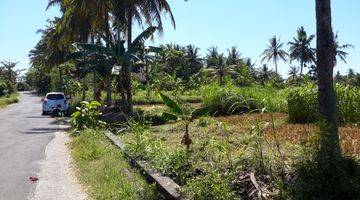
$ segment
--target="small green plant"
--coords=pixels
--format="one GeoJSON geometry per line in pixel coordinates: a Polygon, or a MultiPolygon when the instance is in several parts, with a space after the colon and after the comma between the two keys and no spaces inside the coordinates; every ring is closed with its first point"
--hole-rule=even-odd
{"type": "Polygon", "coordinates": [[[206,116],[202,117],[199,117],[196,122],[196,125],[200,127],[206,127],[210,126],[210,125],[215,123],[215,120],[213,118],[206,116]]]}
{"type": "Polygon", "coordinates": [[[163,117],[168,120],[179,120],[183,123],[185,127],[185,131],[184,135],[182,139],[182,144],[186,145],[186,146],[189,151],[192,141],[189,134],[189,124],[199,117],[207,115],[211,110],[211,107],[204,107],[193,110],[189,112],[188,112],[183,108],[181,108],[179,104],[169,97],[164,94],[160,92],[160,96],[162,99],[165,105],[170,108],[171,112],[165,112],[163,113],[163,117]]]}
{"type": "Polygon", "coordinates": [[[239,199],[229,185],[229,180],[220,173],[221,172],[216,171],[212,171],[205,175],[203,175],[196,177],[190,181],[187,188],[188,192],[193,199],[202,200],[214,199],[219,200],[232,200],[239,199]]]}
{"type": "Polygon", "coordinates": [[[100,109],[101,105],[99,102],[95,101],[90,102],[84,101],[82,102],[81,103],[81,107],[77,107],[76,109],[77,111],[71,115],[70,124],[74,127],[76,131],[80,131],[85,129],[88,128],[93,128],[95,128],[93,129],[105,127],[106,123],[100,120],[101,113],[99,109],[100,109]]]}

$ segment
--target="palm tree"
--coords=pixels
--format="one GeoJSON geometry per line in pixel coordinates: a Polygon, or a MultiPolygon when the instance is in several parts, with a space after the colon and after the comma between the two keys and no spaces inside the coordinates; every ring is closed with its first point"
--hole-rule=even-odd
{"type": "Polygon", "coordinates": [[[337,64],[337,58],[341,60],[345,63],[347,63],[346,60],[346,56],[347,58],[348,53],[344,51],[345,49],[350,48],[355,48],[352,44],[348,44],[340,45],[338,39],[338,34],[336,33],[334,37],[334,41],[335,55],[336,55],[335,58],[335,67],[337,64]]]}
{"type": "Polygon", "coordinates": [[[283,43],[280,43],[280,37],[279,39],[275,36],[273,36],[269,41],[270,44],[268,46],[261,55],[262,56],[263,56],[262,62],[264,62],[266,60],[268,61],[273,60],[275,67],[275,71],[278,76],[278,70],[277,66],[278,62],[280,59],[286,62],[288,54],[283,50],[282,49],[283,43]]]}
{"type": "Polygon", "coordinates": [[[265,85],[265,82],[269,80],[270,76],[270,72],[269,69],[266,64],[263,64],[263,66],[257,70],[258,75],[258,79],[259,79],[262,85],[265,85]]]}
{"type": "Polygon", "coordinates": [[[289,74],[291,78],[292,76],[292,79],[296,79],[297,75],[297,74],[299,71],[298,67],[294,66],[290,66],[290,68],[288,72],[288,76],[289,74]]]}
{"type": "MultiPolygon", "coordinates": [[[[330,0],[316,0],[316,14],[317,36],[317,56],[318,86],[318,108],[320,116],[324,119],[328,126],[323,130],[330,134],[323,134],[325,138],[323,140],[327,142],[327,146],[331,146],[333,148],[327,149],[336,154],[336,153],[341,151],[339,143],[338,121],[337,112],[336,100],[334,92],[333,83],[333,71],[335,62],[334,41],[334,35],[332,30],[331,17],[331,4],[330,0]]],[[[334,154],[330,154],[330,158],[333,158],[334,154]]]]}
{"type": "Polygon", "coordinates": [[[242,54],[238,51],[236,46],[234,46],[229,49],[228,50],[227,64],[228,65],[240,65],[242,61],[240,57],[241,55],[242,54]]]}
{"type": "MultiPolygon", "coordinates": [[[[50,0],[48,4],[48,8],[52,6],[59,5],[61,10],[63,14],[56,29],[61,35],[58,43],[63,44],[69,45],[76,42],[87,42],[91,37],[91,43],[95,44],[94,43],[95,37],[97,36],[96,32],[104,33],[109,37],[111,36],[110,32],[109,15],[110,3],[105,1],[99,0],[74,0],[70,1],[58,0],[50,0]]],[[[106,80],[106,92],[107,94],[106,101],[108,105],[112,105],[111,82],[110,76],[109,74],[104,77],[106,80]]],[[[93,80],[94,100],[96,97],[96,70],[97,69],[93,68],[93,80]]],[[[111,70],[104,70],[109,72],[111,70]]]]}
{"type": "Polygon", "coordinates": [[[223,85],[224,81],[224,77],[229,76],[227,75],[232,75],[236,74],[235,67],[234,65],[229,65],[231,66],[226,65],[226,62],[223,54],[220,54],[218,58],[218,63],[214,66],[210,66],[207,70],[211,76],[216,77],[218,78],[220,86],[221,85],[223,85]]]}
{"type": "MultiPolygon", "coordinates": [[[[131,0],[121,1],[114,0],[115,10],[114,15],[116,19],[116,24],[120,24],[119,31],[124,27],[122,25],[124,21],[126,23],[127,43],[128,49],[131,45],[132,39],[132,32],[133,18],[140,24],[142,24],[144,19],[147,25],[152,26],[154,21],[155,22],[159,32],[162,33],[163,28],[162,23],[162,18],[161,13],[169,14],[173,26],[175,29],[175,22],[170,6],[166,0],[141,0],[135,1],[131,0]]],[[[132,96],[131,73],[131,63],[128,63],[128,66],[125,66],[125,83],[128,107],[128,114],[132,115],[132,96]]]]}
{"type": "Polygon", "coordinates": [[[189,68],[190,74],[190,75],[194,75],[194,74],[198,73],[203,64],[199,54],[199,48],[198,48],[193,45],[188,45],[185,50],[185,56],[186,62],[189,68]]]}
{"type": "Polygon", "coordinates": [[[206,61],[207,67],[214,66],[218,63],[219,53],[218,48],[214,46],[213,46],[208,49],[207,48],[208,53],[206,57],[206,61]]]}
{"type": "Polygon", "coordinates": [[[294,59],[300,62],[300,73],[299,78],[303,77],[302,76],[304,66],[308,63],[315,62],[315,49],[311,48],[311,45],[310,47],[312,41],[315,37],[315,35],[310,35],[308,38],[306,31],[305,31],[303,26],[301,26],[297,31],[297,37],[292,39],[295,41],[287,43],[290,45],[290,61],[291,63],[294,59]]]}

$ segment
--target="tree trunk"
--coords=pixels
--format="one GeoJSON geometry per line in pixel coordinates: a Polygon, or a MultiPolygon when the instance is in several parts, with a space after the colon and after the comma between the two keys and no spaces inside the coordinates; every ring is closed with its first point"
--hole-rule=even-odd
{"type": "Polygon", "coordinates": [[[93,71],[93,100],[96,100],[97,87],[96,76],[96,70],[94,66],[93,71]]]}
{"type": "Polygon", "coordinates": [[[300,80],[302,77],[303,70],[304,64],[304,63],[305,62],[301,61],[300,71],[299,78],[300,80]]]}
{"type": "Polygon", "coordinates": [[[62,93],[63,91],[64,93],[63,89],[64,91],[64,87],[63,83],[64,85],[63,78],[63,72],[61,68],[59,66],[59,78],[61,80],[59,80],[62,93]]]}
{"type": "MultiPolygon", "coordinates": [[[[127,108],[127,113],[128,115],[132,115],[133,114],[132,101],[132,86],[131,81],[132,83],[131,76],[131,64],[130,62],[126,65],[125,76],[125,80],[126,82],[125,87],[127,99],[126,98],[127,108]]],[[[132,41],[132,8],[130,4],[128,7],[127,19],[128,17],[127,32],[127,39],[128,51],[132,41]]]]}
{"type": "Polygon", "coordinates": [[[277,64],[277,60],[275,59],[274,61],[276,74],[278,76],[279,75],[278,72],[277,64]]]}
{"type": "MultiPolygon", "coordinates": [[[[111,106],[113,102],[112,99],[111,79],[111,67],[113,66],[107,66],[107,68],[105,78],[105,83],[106,97],[106,102],[107,106],[111,106]]],[[[110,27],[108,23],[106,25],[107,27],[106,36],[110,41],[112,38],[110,31],[109,32],[110,27]]],[[[110,47],[110,44],[108,43],[106,43],[106,47],[110,47]]],[[[108,18],[108,16],[105,17],[108,18]]]]}
{"type": "Polygon", "coordinates": [[[85,101],[86,97],[86,86],[85,88],[86,82],[86,76],[84,76],[82,80],[82,101],[85,101]]]}
{"type": "Polygon", "coordinates": [[[112,104],[112,97],[111,82],[111,76],[109,73],[106,78],[106,92],[107,96],[106,99],[107,106],[111,106],[112,104]]]}
{"type": "MultiPolygon", "coordinates": [[[[93,70],[93,100],[96,100],[97,87],[96,76],[96,68],[94,65],[93,70]]],[[[94,44],[95,44],[94,37],[92,34],[91,39],[91,43],[94,44]]]]}
{"type": "Polygon", "coordinates": [[[334,61],[335,57],[333,35],[331,21],[331,4],[330,0],[316,0],[316,11],[317,33],[317,61],[318,83],[318,110],[321,118],[327,123],[327,127],[322,127],[323,131],[329,134],[324,134],[323,141],[327,141],[327,146],[331,145],[329,149],[336,152],[340,152],[339,140],[338,125],[337,111],[336,102],[333,85],[333,75],[334,61]]]}

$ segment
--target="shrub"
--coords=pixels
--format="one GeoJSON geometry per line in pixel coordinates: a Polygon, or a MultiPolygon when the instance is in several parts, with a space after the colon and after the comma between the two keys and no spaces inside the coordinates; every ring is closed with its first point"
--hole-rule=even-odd
{"type": "MultiPolygon", "coordinates": [[[[309,84],[305,86],[292,89],[288,94],[287,100],[288,102],[288,108],[289,118],[290,122],[295,123],[306,123],[313,122],[317,121],[318,117],[317,106],[317,88],[315,84],[309,84]]],[[[337,100],[338,115],[340,124],[348,124],[355,123],[355,124],[360,122],[360,89],[354,87],[335,84],[335,92],[337,100]]]]}
{"type": "Polygon", "coordinates": [[[0,97],[4,95],[5,95],[6,85],[4,82],[0,82],[0,97]]]}
{"type": "Polygon", "coordinates": [[[82,130],[86,128],[98,128],[102,127],[106,124],[98,119],[100,118],[100,117],[102,113],[99,110],[99,109],[101,105],[99,102],[95,101],[89,102],[85,101],[81,102],[81,107],[76,107],[77,111],[71,115],[70,124],[74,127],[76,131],[82,130]]]}
{"type": "Polygon", "coordinates": [[[238,199],[240,198],[236,198],[234,191],[231,190],[231,188],[228,183],[231,182],[225,178],[222,174],[216,171],[214,171],[204,175],[196,177],[190,181],[187,187],[188,192],[193,199],[202,200],[214,199],[221,200],[227,200],[238,199]]]}

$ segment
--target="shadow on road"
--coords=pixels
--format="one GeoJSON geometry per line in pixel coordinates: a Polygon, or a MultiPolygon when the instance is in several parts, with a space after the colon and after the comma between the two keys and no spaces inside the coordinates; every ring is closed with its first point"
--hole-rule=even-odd
{"type": "Polygon", "coordinates": [[[22,133],[25,134],[46,134],[53,133],[61,131],[65,132],[69,129],[67,128],[33,128],[28,130],[22,133]]]}
{"type": "Polygon", "coordinates": [[[26,116],[25,118],[33,119],[44,118],[49,118],[49,116],[26,116]]]}

